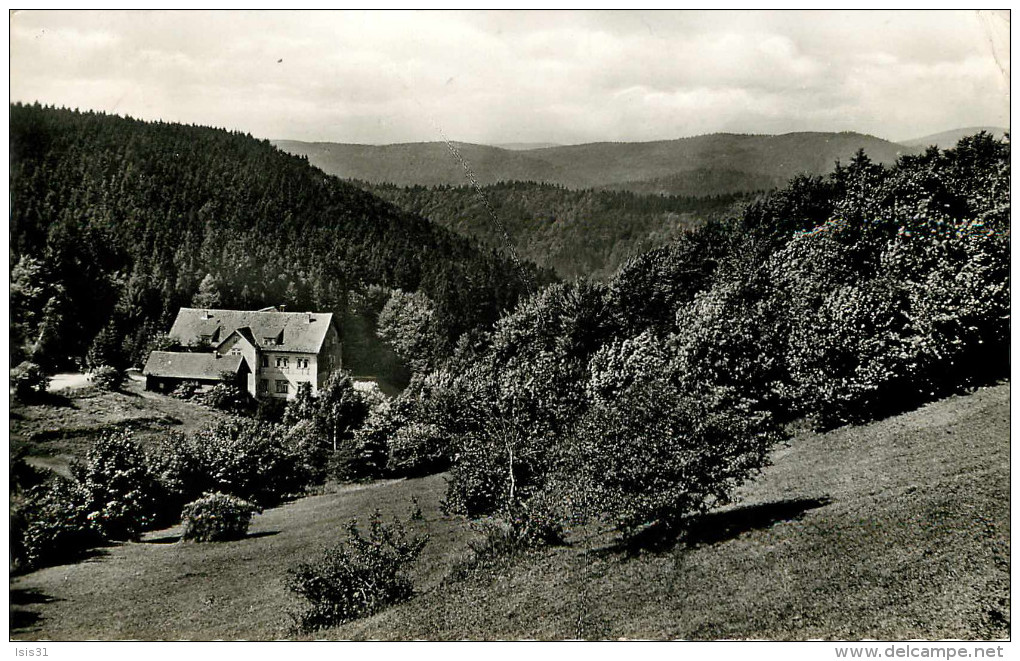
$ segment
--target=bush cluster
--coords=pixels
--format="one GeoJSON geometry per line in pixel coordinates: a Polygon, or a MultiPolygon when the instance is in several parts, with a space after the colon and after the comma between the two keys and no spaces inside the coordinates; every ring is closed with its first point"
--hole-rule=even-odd
{"type": "Polygon", "coordinates": [[[72,560],[89,548],[112,540],[134,540],[157,520],[157,503],[162,488],[149,468],[144,454],[128,433],[106,434],[96,441],[86,454],[84,461],[71,464],[71,479],[57,476],[30,489],[25,497],[15,506],[13,514],[17,525],[12,527],[12,559],[18,568],[30,568],[72,560]]]}
{"type": "Polygon", "coordinates": [[[34,362],[24,361],[10,370],[10,382],[16,396],[19,400],[26,401],[46,392],[48,385],[48,378],[40,366],[34,362]]]}
{"type": "Polygon", "coordinates": [[[234,412],[245,412],[251,407],[250,396],[247,391],[241,388],[233,381],[224,381],[215,385],[202,395],[202,402],[208,406],[220,410],[234,412]]]}
{"type": "Polygon", "coordinates": [[[338,545],[324,550],[317,561],[299,564],[288,572],[287,587],[307,603],[295,616],[298,628],[306,632],[333,627],[374,614],[386,606],[405,600],[412,594],[413,586],[405,570],[418,557],[428,540],[428,535],[412,536],[396,519],[390,524],[384,523],[377,511],[370,523],[367,535],[360,530],[356,520],[347,526],[349,538],[338,545]]]}
{"type": "Polygon", "coordinates": [[[211,492],[227,493],[252,502],[261,507],[275,506],[285,496],[299,492],[308,484],[309,478],[293,446],[289,443],[282,426],[237,417],[217,423],[210,427],[190,435],[171,433],[164,437],[153,453],[152,464],[165,492],[165,503],[176,515],[184,504],[211,492]]]}
{"type": "Polygon", "coordinates": [[[201,386],[197,381],[182,381],[170,394],[171,397],[186,400],[191,400],[199,394],[201,386]]]}
{"type": "Polygon", "coordinates": [[[255,505],[237,497],[221,493],[211,493],[185,505],[182,511],[183,540],[202,542],[229,541],[245,538],[252,516],[258,509],[255,505]]]}
{"type": "Polygon", "coordinates": [[[329,472],[342,481],[355,480],[370,476],[371,466],[366,464],[356,437],[357,432],[365,422],[371,411],[369,401],[354,386],[349,373],[340,372],[332,374],[317,394],[313,395],[309,384],[302,384],[294,398],[288,402],[282,416],[285,424],[293,426],[302,425],[299,442],[302,452],[302,460],[307,469],[320,480],[329,472]]]}
{"type": "Polygon", "coordinates": [[[202,539],[234,534],[243,518],[247,501],[257,508],[274,505],[286,496],[302,491],[313,478],[302,464],[300,453],[281,426],[236,417],[190,435],[168,433],[150,455],[146,455],[127,432],[105,434],[92,445],[81,462],[72,463],[70,479],[55,476],[20,496],[13,509],[12,559],[19,568],[31,568],[73,559],[86,549],[108,541],[135,540],[147,529],[179,521],[187,504],[195,537],[202,539]],[[218,508],[227,516],[215,524],[218,508]],[[216,494],[211,501],[202,498],[209,493],[216,494]]]}
{"type": "Polygon", "coordinates": [[[118,391],[123,385],[125,378],[124,372],[117,368],[109,365],[99,365],[92,369],[89,375],[89,379],[96,388],[106,391],[118,391]]]}
{"type": "Polygon", "coordinates": [[[436,425],[417,423],[411,423],[401,427],[390,437],[388,467],[395,474],[411,477],[429,474],[441,471],[449,466],[451,458],[448,451],[448,439],[436,425]]]}

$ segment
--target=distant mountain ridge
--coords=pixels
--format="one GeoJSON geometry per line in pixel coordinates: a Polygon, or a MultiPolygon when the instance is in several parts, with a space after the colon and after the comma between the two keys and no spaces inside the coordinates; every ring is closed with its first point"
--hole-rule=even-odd
{"type": "Polygon", "coordinates": [[[953,148],[960,139],[984,131],[996,138],[1002,137],[1010,129],[999,127],[986,127],[974,127],[955,129],[908,140],[900,142],[906,146],[916,148],[926,148],[933,145],[941,149],[953,148]]]}
{"type": "MultiPolygon", "coordinates": [[[[573,189],[596,188],[648,193],[702,196],[746,192],[781,185],[800,173],[819,175],[830,171],[835,161],[848,162],[860,148],[874,161],[887,164],[917,149],[868,135],[853,132],[835,133],[804,132],[773,135],[718,133],[679,139],[636,143],[606,142],[524,149],[511,149],[467,143],[452,143],[471,168],[476,180],[483,185],[506,181],[532,181],[559,185],[573,189]]],[[[402,186],[463,185],[466,181],[463,167],[445,142],[407,143],[381,146],[277,140],[272,143],[286,152],[307,157],[311,164],[339,177],[402,186]]]]}
{"type": "Polygon", "coordinates": [[[553,147],[563,146],[559,143],[537,142],[517,142],[515,143],[503,143],[490,145],[499,148],[514,151],[537,149],[543,149],[553,147]]]}

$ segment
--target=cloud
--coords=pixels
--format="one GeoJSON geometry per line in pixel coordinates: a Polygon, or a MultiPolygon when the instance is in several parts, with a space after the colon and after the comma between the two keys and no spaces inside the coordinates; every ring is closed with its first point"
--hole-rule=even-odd
{"type": "Polygon", "coordinates": [[[376,143],[438,139],[440,129],[453,139],[477,142],[635,140],[660,139],[715,131],[778,132],[805,130],[857,130],[898,139],[970,125],[1008,125],[1008,85],[989,45],[988,19],[969,12],[356,12],[31,12],[18,12],[11,20],[11,99],[97,109],[145,118],[201,123],[251,132],[260,137],[376,143]]]}

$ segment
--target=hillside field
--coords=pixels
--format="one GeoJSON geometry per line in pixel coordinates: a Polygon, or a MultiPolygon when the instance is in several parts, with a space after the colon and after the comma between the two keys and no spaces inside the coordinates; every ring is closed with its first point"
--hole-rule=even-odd
{"type": "Polygon", "coordinates": [[[120,392],[107,392],[90,387],[66,389],[48,393],[42,402],[27,404],[12,402],[9,428],[12,447],[26,446],[29,464],[66,474],[69,461],[75,457],[82,457],[90,444],[105,431],[130,430],[143,443],[171,428],[185,433],[198,430],[225,418],[225,414],[210,408],[145,391],[142,382],[128,378],[120,392]]]}
{"type": "MultiPolygon", "coordinates": [[[[256,517],[248,537],[238,542],[204,545],[179,543],[177,528],[151,532],[141,542],[109,546],[83,562],[43,569],[11,580],[12,638],[19,640],[150,639],[294,639],[288,612],[297,605],[282,584],[286,569],[339,539],[343,525],[354,516],[364,520],[374,509],[406,519],[413,495],[420,502],[426,521],[412,524],[432,537],[412,573],[417,593],[410,601],[371,618],[318,634],[328,639],[676,639],[888,639],[1001,638],[1009,636],[1009,384],[1003,384],[935,402],[917,410],[866,425],[844,427],[824,434],[800,433],[774,452],[773,464],[760,479],[742,488],[735,504],[709,514],[688,539],[661,550],[627,554],[606,530],[574,530],[567,546],[477,566],[455,580],[450,577],[453,567],[471,555],[469,543],[479,535],[466,519],[441,515],[438,506],[446,488],[443,476],[342,487],[285,504],[256,517]]],[[[88,427],[82,405],[54,424],[88,427]]],[[[170,415],[155,399],[141,399],[153,408],[143,416],[170,415]]]]}

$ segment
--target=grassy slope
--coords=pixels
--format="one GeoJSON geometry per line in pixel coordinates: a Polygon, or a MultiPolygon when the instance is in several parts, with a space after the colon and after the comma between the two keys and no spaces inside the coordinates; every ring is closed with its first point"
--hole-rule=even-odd
{"type": "Polygon", "coordinates": [[[141,382],[128,379],[120,393],[104,392],[93,388],[71,389],[48,394],[44,402],[26,405],[11,401],[10,431],[12,444],[28,445],[30,464],[65,472],[70,458],[83,456],[86,449],[103,431],[122,428],[133,430],[141,441],[171,428],[187,432],[208,426],[226,415],[209,408],[145,391],[141,382]]]}
{"type": "MultiPolygon", "coordinates": [[[[439,582],[465,550],[472,533],[462,520],[438,516],[438,503],[444,488],[442,477],[404,481],[303,499],[256,517],[251,538],[230,545],[126,544],[84,563],[46,569],[12,581],[16,638],[274,638],[288,635],[286,609],[293,606],[280,581],[285,568],[336,538],[343,521],[376,508],[405,515],[411,495],[419,497],[433,538],[414,573],[419,596],[375,617],[321,634],[330,638],[851,638],[966,638],[1007,636],[1009,612],[1009,385],[1002,385],[927,405],[919,410],[864,426],[843,428],[823,435],[803,434],[776,452],[773,465],[760,480],[744,488],[736,505],[712,514],[698,531],[697,543],[630,558],[614,547],[610,534],[575,535],[572,545],[486,568],[458,583],[439,582]]],[[[174,530],[151,534],[150,541],[173,539],[174,530]]]]}

